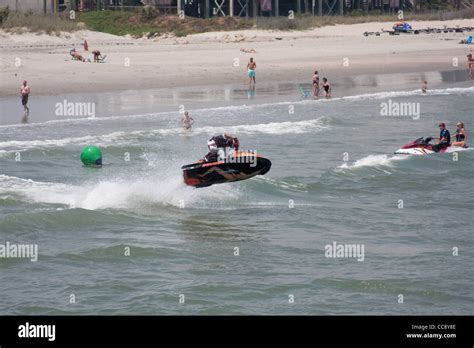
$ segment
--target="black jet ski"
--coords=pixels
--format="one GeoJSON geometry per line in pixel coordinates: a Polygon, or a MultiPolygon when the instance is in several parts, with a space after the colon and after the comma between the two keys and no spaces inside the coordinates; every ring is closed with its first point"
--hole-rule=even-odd
{"type": "Polygon", "coordinates": [[[270,169],[272,164],[271,161],[252,152],[235,152],[225,160],[221,160],[214,162],[209,162],[201,161],[188,165],[182,166],[184,181],[187,185],[197,187],[205,187],[217,184],[245,180],[257,175],[265,175],[270,169]]]}

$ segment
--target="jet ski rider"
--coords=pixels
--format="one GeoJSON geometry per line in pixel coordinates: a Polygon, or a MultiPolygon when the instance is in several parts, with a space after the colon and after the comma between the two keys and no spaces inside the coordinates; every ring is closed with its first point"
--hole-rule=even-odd
{"type": "Polygon", "coordinates": [[[457,128],[455,138],[456,136],[456,142],[453,143],[452,146],[462,147],[466,147],[466,144],[468,136],[467,133],[464,128],[464,123],[462,122],[458,122],[456,126],[457,128]]]}
{"type": "Polygon", "coordinates": [[[438,144],[433,145],[433,148],[432,146],[433,151],[438,152],[442,149],[448,147],[451,143],[451,139],[450,132],[447,130],[444,122],[443,122],[439,124],[440,132],[440,134],[438,144]]]}
{"type": "Polygon", "coordinates": [[[223,133],[225,134],[215,136],[209,139],[208,142],[209,153],[204,156],[204,160],[207,162],[216,162],[218,159],[220,150],[230,147],[235,149],[235,151],[238,151],[240,145],[239,140],[235,137],[227,133],[223,133]]]}

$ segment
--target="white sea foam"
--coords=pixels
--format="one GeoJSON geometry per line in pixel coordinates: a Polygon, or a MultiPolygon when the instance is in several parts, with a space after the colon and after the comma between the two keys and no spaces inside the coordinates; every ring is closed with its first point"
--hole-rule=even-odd
{"type": "Polygon", "coordinates": [[[329,126],[324,124],[322,117],[317,119],[292,122],[293,121],[281,122],[274,122],[262,124],[229,126],[225,127],[204,127],[194,129],[195,133],[202,133],[211,134],[225,131],[226,130],[236,134],[271,134],[275,135],[290,134],[298,134],[314,132],[329,128],[329,126]]]}
{"type": "Polygon", "coordinates": [[[134,209],[138,210],[144,207],[156,205],[167,205],[182,208],[199,208],[204,207],[203,203],[210,202],[219,204],[230,200],[234,201],[241,195],[238,186],[221,185],[203,189],[197,189],[186,186],[183,182],[180,171],[169,171],[160,175],[146,178],[106,180],[94,183],[87,182],[76,185],[70,185],[61,183],[41,182],[10,176],[0,175],[0,199],[9,197],[13,194],[25,202],[63,205],[69,208],[80,208],[89,210],[110,209],[134,209]]]}
{"type": "MultiPolygon", "coordinates": [[[[265,108],[270,106],[321,103],[333,102],[342,100],[351,101],[374,99],[380,99],[427,95],[442,95],[465,94],[470,94],[474,93],[474,87],[467,87],[465,88],[453,88],[431,89],[425,94],[419,89],[408,91],[393,91],[364,94],[340,97],[336,97],[329,99],[321,99],[315,100],[309,99],[297,101],[290,101],[267,103],[252,105],[235,105],[215,107],[211,108],[193,109],[188,110],[191,114],[198,113],[204,115],[220,111],[258,110],[260,108],[265,108]]],[[[167,111],[164,112],[123,115],[116,115],[91,118],[60,119],[28,124],[0,125],[0,129],[4,128],[31,127],[37,127],[57,123],[84,123],[130,119],[137,118],[157,118],[169,115],[174,117],[180,114],[176,112],[167,111]]]]}
{"type": "MultiPolygon", "coordinates": [[[[364,94],[351,96],[347,96],[339,98],[341,100],[357,100],[384,99],[402,97],[418,96],[439,95],[446,95],[457,94],[470,93],[474,92],[474,87],[468,87],[466,88],[456,88],[434,89],[430,90],[426,93],[424,93],[419,89],[408,91],[393,91],[373,93],[364,94]]],[[[334,98],[334,100],[338,98],[334,98]]]]}
{"type": "MultiPolygon", "coordinates": [[[[120,131],[102,135],[52,139],[17,141],[8,141],[0,142],[0,149],[21,149],[23,150],[28,149],[50,147],[60,147],[68,145],[75,145],[94,144],[98,146],[106,147],[112,145],[126,145],[140,137],[154,137],[157,135],[167,136],[165,135],[181,134],[183,131],[181,127],[150,130],[143,130],[127,132],[120,131]]],[[[217,127],[213,126],[203,127],[197,127],[193,129],[193,134],[215,134],[221,132],[228,131],[238,134],[272,134],[276,135],[285,134],[298,134],[319,131],[330,127],[324,123],[324,118],[317,119],[291,122],[292,121],[239,125],[227,127],[217,127]]]]}
{"type": "Polygon", "coordinates": [[[0,149],[19,149],[23,150],[28,149],[59,146],[60,147],[68,145],[80,145],[84,144],[93,143],[99,146],[106,146],[115,143],[117,140],[126,138],[127,132],[114,132],[109,134],[94,136],[73,137],[69,138],[49,139],[36,140],[18,141],[13,140],[9,141],[0,142],[0,149]]]}
{"type": "Polygon", "coordinates": [[[389,156],[384,154],[382,155],[370,155],[355,161],[351,164],[346,162],[337,167],[340,169],[348,169],[364,167],[387,166],[393,165],[393,161],[402,160],[408,158],[407,156],[397,155],[389,157],[389,156]]]}

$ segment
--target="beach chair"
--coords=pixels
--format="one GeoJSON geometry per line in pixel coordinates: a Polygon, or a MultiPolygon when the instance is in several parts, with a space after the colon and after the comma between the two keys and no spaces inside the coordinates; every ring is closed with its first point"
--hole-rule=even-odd
{"type": "Polygon", "coordinates": [[[466,39],[468,40],[461,40],[461,42],[459,43],[464,44],[473,44],[472,41],[472,36],[470,36],[466,39]]]}
{"type": "Polygon", "coordinates": [[[311,93],[308,93],[302,85],[299,85],[298,87],[301,94],[303,98],[308,98],[310,94],[311,93]]]}
{"type": "Polygon", "coordinates": [[[108,55],[104,55],[100,57],[99,56],[98,62],[100,63],[104,63],[107,56],[108,55]]]}

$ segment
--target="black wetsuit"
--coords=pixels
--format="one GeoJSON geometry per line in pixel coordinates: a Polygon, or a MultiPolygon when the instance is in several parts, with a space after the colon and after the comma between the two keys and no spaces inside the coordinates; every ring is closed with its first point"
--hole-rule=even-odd
{"type": "Polygon", "coordinates": [[[233,139],[230,139],[223,136],[225,135],[218,135],[220,136],[215,136],[209,139],[208,143],[209,153],[204,156],[204,160],[207,162],[215,162],[218,160],[219,148],[233,147],[234,141],[233,143],[233,139]]]}
{"type": "Polygon", "coordinates": [[[231,147],[233,144],[233,139],[229,139],[225,137],[223,136],[225,135],[217,135],[219,136],[215,136],[209,139],[208,143],[209,149],[213,146],[209,145],[210,142],[214,142],[216,147],[220,148],[227,147],[231,147]]]}
{"type": "Polygon", "coordinates": [[[442,149],[448,147],[451,143],[451,139],[450,132],[446,129],[444,129],[440,131],[440,139],[445,138],[446,140],[437,144],[432,146],[433,151],[438,152],[442,149]]]}

